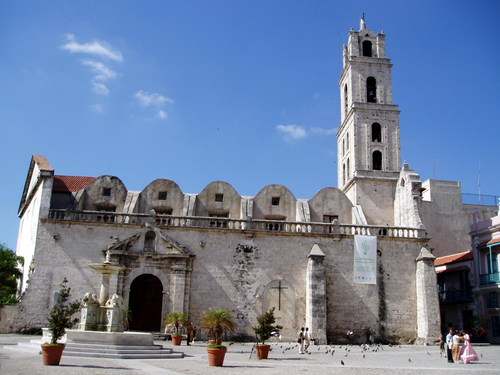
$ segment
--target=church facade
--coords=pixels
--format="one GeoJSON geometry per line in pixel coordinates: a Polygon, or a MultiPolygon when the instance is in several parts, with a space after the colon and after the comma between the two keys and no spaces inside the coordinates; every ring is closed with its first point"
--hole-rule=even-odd
{"type": "Polygon", "coordinates": [[[459,183],[433,180],[424,182],[407,164],[401,165],[399,110],[392,97],[391,60],[386,56],[384,34],[370,31],[362,19],[358,32],[351,29],[343,58],[344,68],[340,79],[341,121],[337,136],[338,154],[338,188],[326,187],[308,199],[299,199],[284,185],[268,185],[252,196],[242,195],[226,181],[211,182],[198,194],[185,194],[176,182],[162,178],[153,181],[140,191],[129,190],[117,176],[82,177],[57,175],[47,159],[41,155],[32,157],[19,209],[20,225],[16,252],[25,258],[19,313],[11,325],[15,328],[44,326],[60,281],[67,276],[75,298],[89,292],[99,294],[101,279],[89,265],[109,260],[118,270],[107,278],[110,295],[115,293],[123,298],[132,330],[159,331],[164,327],[163,318],[171,311],[185,311],[196,324],[205,310],[219,306],[233,311],[238,325],[237,336],[253,336],[252,326],[263,311],[274,307],[285,338],[294,339],[299,328],[306,325],[319,342],[345,342],[347,330],[352,330],[354,342],[364,342],[369,334],[383,341],[400,342],[431,342],[438,336],[440,329],[439,305],[433,261],[435,256],[470,247],[469,222],[474,215],[491,215],[488,208],[468,207],[462,204],[459,183]],[[363,268],[356,259],[358,241],[370,237],[376,253],[368,271],[370,283],[357,278],[363,268]]]}

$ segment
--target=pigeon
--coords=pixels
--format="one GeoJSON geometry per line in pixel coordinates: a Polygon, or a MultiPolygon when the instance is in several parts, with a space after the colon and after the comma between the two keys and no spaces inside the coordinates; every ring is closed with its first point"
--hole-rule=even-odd
{"type": "Polygon", "coordinates": [[[340,361],[342,366],[346,365],[345,364],[343,360],[340,361]]]}

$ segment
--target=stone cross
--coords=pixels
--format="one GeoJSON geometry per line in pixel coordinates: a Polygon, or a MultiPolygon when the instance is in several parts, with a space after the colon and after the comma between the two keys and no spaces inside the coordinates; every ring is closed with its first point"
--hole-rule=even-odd
{"type": "Polygon", "coordinates": [[[281,291],[285,289],[289,289],[287,287],[283,287],[281,281],[280,279],[277,287],[272,287],[269,289],[277,289],[278,291],[278,309],[280,312],[281,308],[281,291]]]}

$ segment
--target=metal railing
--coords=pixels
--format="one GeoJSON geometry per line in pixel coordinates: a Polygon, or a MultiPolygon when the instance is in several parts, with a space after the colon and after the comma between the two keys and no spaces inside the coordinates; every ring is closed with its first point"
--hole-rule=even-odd
{"type": "Polygon", "coordinates": [[[246,220],[217,217],[179,216],[119,213],[98,211],[76,211],[52,209],[49,212],[49,219],[57,221],[66,221],[113,224],[130,224],[141,225],[147,223],[153,223],[161,227],[173,227],[206,228],[242,231],[251,231],[285,233],[305,233],[329,235],[373,235],[400,238],[426,238],[427,234],[425,230],[416,228],[381,226],[326,223],[282,221],[276,220],[246,220]]]}
{"type": "Polygon", "coordinates": [[[472,293],[471,289],[462,289],[460,290],[454,290],[440,291],[439,296],[440,302],[445,304],[464,303],[468,303],[473,301],[472,293]]]}
{"type": "Polygon", "coordinates": [[[500,282],[500,273],[496,272],[498,273],[481,274],[480,277],[480,285],[499,284],[500,282]]]}
{"type": "Polygon", "coordinates": [[[496,195],[483,194],[467,193],[462,193],[462,200],[463,204],[478,205],[497,206],[500,202],[500,196],[496,195]]]}

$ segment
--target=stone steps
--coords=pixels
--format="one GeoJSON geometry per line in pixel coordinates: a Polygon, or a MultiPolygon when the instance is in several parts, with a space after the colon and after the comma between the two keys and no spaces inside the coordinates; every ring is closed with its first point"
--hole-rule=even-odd
{"type": "Polygon", "coordinates": [[[184,357],[183,353],[179,352],[169,352],[165,353],[161,350],[146,354],[136,354],[128,353],[130,354],[107,353],[98,353],[78,351],[73,351],[64,349],[63,356],[85,357],[96,358],[124,359],[180,359],[184,357]]]}
{"type": "MultiPolygon", "coordinates": [[[[182,352],[175,352],[170,348],[164,348],[160,345],[142,346],[109,345],[84,343],[67,343],[63,355],[64,356],[99,358],[124,359],[177,359],[185,357],[182,352]]],[[[29,342],[22,342],[11,348],[37,352],[41,351],[40,340],[32,340],[29,342]]]]}

